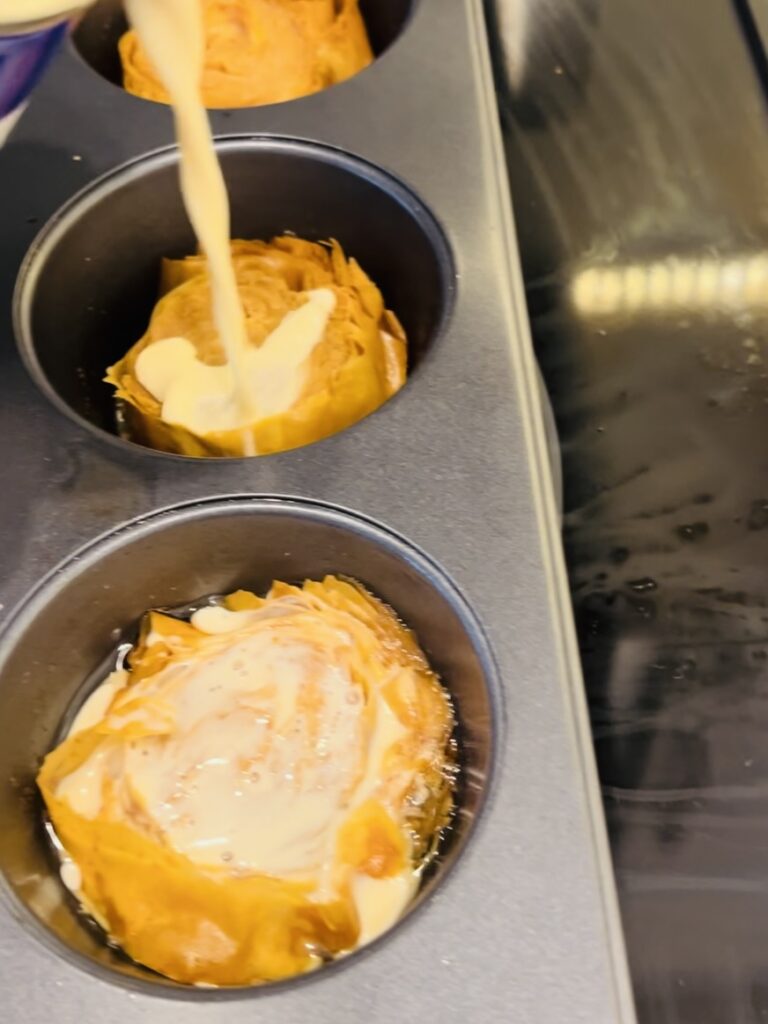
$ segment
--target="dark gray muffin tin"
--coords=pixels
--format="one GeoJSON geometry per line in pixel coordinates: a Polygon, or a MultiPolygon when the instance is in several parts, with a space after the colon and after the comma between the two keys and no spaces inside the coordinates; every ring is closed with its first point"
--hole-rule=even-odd
{"type": "Polygon", "coordinates": [[[211,113],[233,199],[233,234],[247,237],[285,230],[319,238],[335,235],[376,280],[411,335],[412,375],[402,392],[371,417],[334,438],[293,452],[251,460],[192,460],[157,454],[114,438],[102,369],[140,333],[150,305],[159,255],[188,252],[193,242],[175,188],[173,151],[147,154],[174,142],[168,109],[129,96],[113,83],[115,16],[103,4],[88,16],[76,39],[96,71],[70,46],[57,60],[0,158],[0,306],[3,310],[0,387],[4,469],[0,658],[0,969],[5,1019],[34,1024],[198,1020],[334,1024],[349,1022],[616,1022],[634,1019],[563,570],[545,427],[525,311],[480,0],[370,0],[364,5],[380,60],[354,79],[312,97],[271,107],[211,113]],[[354,574],[392,604],[417,632],[456,700],[466,761],[458,822],[444,859],[414,912],[374,946],[308,978],[260,989],[214,991],[173,986],[113,957],[76,921],[45,850],[33,778],[61,718],[141,611],[154,604],[178,604],[237,584],[264,588],[270,576],[297,578],[326,571],[354,574]],[[10,312],[16,272],[41,226],[65,201],[70,204],[33,245],[15,300],[16,330],[29,377],[14,345],[10,312]],[[72,195],[107,174],[81,198],[72,195]]]}

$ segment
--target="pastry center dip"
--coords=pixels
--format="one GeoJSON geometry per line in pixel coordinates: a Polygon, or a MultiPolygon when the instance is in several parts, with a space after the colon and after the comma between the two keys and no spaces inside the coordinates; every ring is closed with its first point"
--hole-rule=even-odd
{"type": "Polygon", "coordinates": [[[324,335],[328,320],[336,305],[335,293],[329,289],[315,289],[307,293],[307,301],[297,309],[289,311],[259,347],[249,345],[243,353],[240,371],[252,411],[230,400],[234,390],[234,376],[231,364],[217,366],[204,363],[199,359],[191,342],[183,337],[165,338],[142,350],[136,361],[136,378],[162,405],[162,418],[168,423],[180,425],[197,434],[245,428],[256,416],[271,416],[286,411],[298,400],[305,382],[308,358],[324,335]]]}
{"type": "Polygon", "coordinates": [[[282,451],[326,437],[354,423],[375,410],[404,384],[406,373],[406,338],[395,316],[385,308],[382,294],[356,261],[347,258],[337,242],[319,243],[284,235],[270,241],[236,240],[230,244],[240,297],[247,314],[248,346],[243,356],[243,379],[250,396],[251,412],[231,401],[233,368],[225,358],[211,314],[208,263],[202,255],[163,260],[160,275],[160,294],[143,337],[108,371],[105,380],[115,388],[121,435],[157,449],[186,455],[239,456],[282,451]]]}

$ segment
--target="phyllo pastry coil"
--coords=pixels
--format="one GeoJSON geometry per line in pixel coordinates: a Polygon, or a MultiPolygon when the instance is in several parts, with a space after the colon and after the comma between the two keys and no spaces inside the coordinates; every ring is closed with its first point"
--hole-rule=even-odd
{"type": "Polygon", "coordinates": [[[451,702],[411,633],[384,604],[356,584],[332,576],[300,587],[276,582],[264,599],[241,590],[182,619],[156,610],[147,614],[126,668],[118,669],[87,699],[66,739],[44,761],[38,779],[52,825],[65,852],[65,880],[115,944],[137,961],[179,982],[226,986],[256,984],[308,971],[381,935],[402,914],[418,888],[421,873],[451,816],[456,763],[451,702]]]}
{"type": "Polygon", "coordinates": [[[377,409],[406,382],[406,336],[394,313],[386,309],[381,293],[354,259],[347,259],[338,243],[315,243],[288,236],[266,241],[232,241],[231,253],[246,320],[248,344],[243,385],[250,395],[250,406],[245,412],[230,401],[234,383],[213,323],[207,261],[201,256],[164,261],[161,276],[161,296],[152,313],[146,333],[119,362],[108,369],[106,380],[116,388],[121,433],[130,439],[163,451],[196,456],[235,456],[272,453],[304,445],[340,431],[377,409]]]}
{"type": "MultiPolygon", "coordinates": [[[[251,106],[290,100],[316,92],[352,76],[371,63],[373,56],[357,0],[197,0],[201,3],[204,22],[205,50],[201,90],[204,104],[212,109],[251,106]]],[[[130,30],[120,40],[119,47],[125,89],[141,98],[168,103],[168,96],[134,31],[130,30]]]]}

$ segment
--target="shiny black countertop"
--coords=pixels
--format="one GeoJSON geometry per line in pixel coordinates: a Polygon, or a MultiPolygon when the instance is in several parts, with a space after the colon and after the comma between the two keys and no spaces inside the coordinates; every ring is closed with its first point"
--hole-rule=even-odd
{"type": "MultiPolygon", "coordinates": [[[[555,408],[562,445],[565,491],[564,537],[598,761],[640,1022],[730,1024],[768,1020],[768,249],[768,141],[764,62],[746,30],[747,4],[732,0],[497,0],[494,22],[508,159],[537,352],[555,408]]],[[[756,28],[768,27],[768,0],[755,0],[756,28]]]]}

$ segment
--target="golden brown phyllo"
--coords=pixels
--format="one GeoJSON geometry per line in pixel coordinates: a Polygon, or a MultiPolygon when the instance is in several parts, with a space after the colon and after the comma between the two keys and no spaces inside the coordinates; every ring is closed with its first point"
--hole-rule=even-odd
{"type": "MultiPolygon", "coordinates": [[[[210,108],[242,107],[285,101],[316,92],[352,76],[371,63],[373,56],[357,0],[198,0],[202,4],[206,44],[202,85],[202,100],[210,108]]],[[[120,39],[119,49],[126,89],[139,97],[168,103],[168,96],[133,30],[120,39]]]]}
{"type": "Polygon", "coordinates": [[[452,810],[455,761],[451,703],[414,638],[387,607],[358,585],[331,576],[298,587],[276,582],[264,599],[242,590],[183,619],[158,612],[147,613],[127,670],[116,670],[86,702],[65,741],[47,756],[37,779],[54,828],[66,854],[62,877],[115,943],[136,960],[179,982],[225,986],[255,984],[306,972],[373,939],[395,922],[412,898],[452,810]]]}
{"type": "Polygon", "coordinates": [[[186,339],[200,362],[210,367],[225,364],[225,357],[213,324],[207,263],[201,255],[163,262],[160,299],[154,309],[146,333],[119,362],[108,369],[106,380],[116,388],[122,433],[130,439],[160,450],[195,456],[232,456],[274,453],[310,443],[347,428],[379,407],[404,384],[406,373],[406,337],[395,315],[385,308],[381,293],[353,258],[348,260],[337,242],[313,243],[293,237],[277,237],[270,242],[232,241],[231,251],[250,344],[265,354],[277,345],[277,355],[269,356],[262,371],[255,367],[262,398],[255,398],[253,415],[234,429],[203,426],[181,416],[176,405],[157,387],[152,391],[140,380],[142,366],[147,362],[146,349],[168,339],[186,339]],[[307,357],[293,369],[293,391],[285,385],[289,367],[280,365],[277,329],[318,295],[326,303],[324,327],[307,357]]]}

